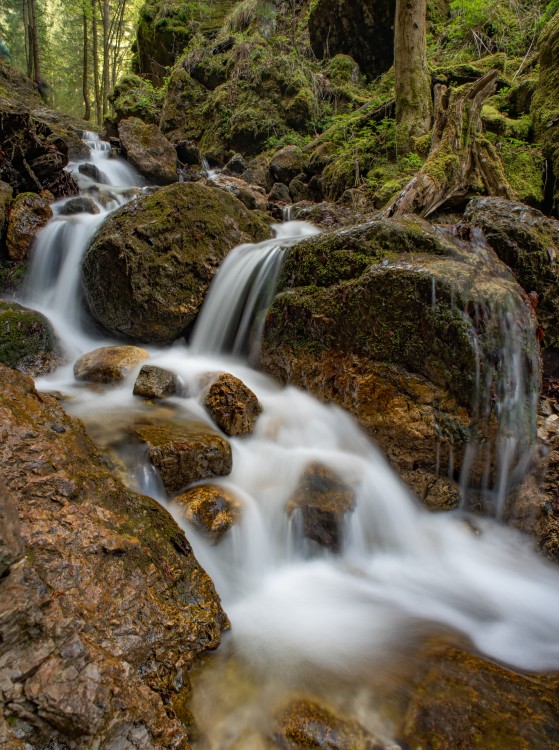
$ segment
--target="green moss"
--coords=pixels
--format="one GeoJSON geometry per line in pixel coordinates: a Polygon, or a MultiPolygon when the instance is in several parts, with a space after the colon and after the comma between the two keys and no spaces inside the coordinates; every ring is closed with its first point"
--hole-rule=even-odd
{"type": "Polygon", "coordinates": [[[497,142],[497,150],[503,162],[506,176],[518,199],[535,207],[541,208],[544,198],[544,186],[545,160],[540,150],[533,146],[519,141],[505,141],[497,142]]]}
{"type": "Polygon", "coordinates": [[[119,79],[110,98],[115,110],[117,120],[126,119],[133,116],[138,117],[148,123],[158,123],[160,116],[164,93],[162,89],[156,89],[151,82],[133,74],[129,74],[119,79]]]}
{"type": "Polygon", "coordinates": [[[39,355],[53,351],[55,347],[54,334],[46,318],[38,313],[11,302],[0,301],[0,362],[9,367],[20,369],[25,369],[32,364],[34,359],[39,355]]]}

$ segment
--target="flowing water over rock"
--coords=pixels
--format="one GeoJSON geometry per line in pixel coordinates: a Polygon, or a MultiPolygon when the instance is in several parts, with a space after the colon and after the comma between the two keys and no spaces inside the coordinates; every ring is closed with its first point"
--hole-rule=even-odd
{"type": "MultiPolygon", "coordinates": [[[[101,345],[99,335],[89,335],[80,316],[80,260],[90,238],[107,212],[100,204],[100,215],[56,216],[38,238],[24,301],[48,314],[68,349],[68,365],[38,382],[39,389],[64,391],[70,398],[67,409],[84,419],[97,443],[118,453],[128,469],[130,482],[168,507],[186,531],[200,562],[213,579],[233,627],[216,665],[200,683],[205,699],[195,698],[194,709],[203,730],[209,731],[211,748],[243,747],[242,734],[264,721],[261,711],[276,702],[283,691],[310,690],[336,700],[336,687],[345,686],[354,696],[412,643],[429,633],[457,633],[486,655],[521,669],[559,669],[559,571],[535,555],[528,539],[490,519],[476,519],[475,527],[461,515],[431,515],[423,509],[349,415],[338,408],[321,403],[294,387],[281,387],[240,360],[256,342],[284,249],[315,229],[294,221],[279,227],[276,239],[232,251],[215,280],[189,348],[180,342],[165,350],[149,347],[150,363],[176,373],[180,392],[157,407],[131,394],[140,364],[122,384],[93,391],[76,382],[71,367],[78,356],[101,345]],[[180,510],[164,492],[142,449],[128,440],[135,422],[201,423],[215,430],[199,399],[208,372],[227,371],[240,378],[256,395],[263,408],[251,435],[231,439],[233,466],[230,476],[212,481],[239,501],[241,518],[216,546],[184,520],[180,510]],[[353,509],[344,512],[336,555],[305,536],[300,510],[286,512],[304,472],[316,464],[327,468],[353,497],[353,509]],[[220,658],[232,657],[236,676],[233,687],[220,658]],[[222,690],[219,709],[206,696],[218,694],[222,690]]],[[[92,160],[109,180],[131,181],[93,140],[92,160]]],[[[516,399],[515,382],[499,398],[516,399]]],[[[380,721],[380,734],[390,735],[389,722],[380,721]]],[[[502,382],[515,381],[514,365],[502,382]]]]}

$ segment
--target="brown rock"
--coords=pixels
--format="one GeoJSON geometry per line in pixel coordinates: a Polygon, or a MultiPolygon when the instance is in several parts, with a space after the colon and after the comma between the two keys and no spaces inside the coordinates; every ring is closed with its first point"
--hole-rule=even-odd
{"type": "Polygon", "coordinates": [[[411,696],[401,734],[411,750],[431,748],[451,748],[455,750],[497,750],[526,749],[551,750],[557,747],[559,732],[559,675],[522,675],[455,647],[437,646],[426,651],[409,687],[411,696]]]}
{"type": "Polygon", "coordinates": [[[83,380],[98,383],[115,383],[122,382],[133,369],[141,362],[150,356],[146,350],[133,346],[110,346],[97,349],[84,355],[77,360],[74,366],[74,374],[77,380],[83,380]]]}
{"type": "Polygon", "coordinates": [[[307,159],[299,147],[292,145],[288,145],[278,150],[271,159],[269,165],[269,171],[273,182],[279,182],[288,185],[290,181],[302,172],[307,159]]]}
{"type": "Polygon", "coordinates": [[[319,544],[334,551],[338,551],[340,547],[345,514],[354,508],[354,492],[332,471],[322,464],[318,463],[312,463],[307,466],[292,497],[288,502],[286,510],[291,516],[296,510],[301,512],[303,532],[306,537],[315,541],[319,544]]]}
{"type": "Polygon", "coordinates": [[[220,173],[212,180],[212,184],[230,193],[240,200],[248,209],[265,211],[267,206],[266,193],[264,189],[260,186],[248,183],[244,180],[234,176],[220,173]]]}
{"type": "Polygon", "coordinates": [[[14,199],[9,215],[6,242],[8,253],[11,259],[17,261],[23,261],[27,259],[32,244],[38,232],[48,221],[52,216],[52,210],[46,197],[35,193],[21,193],[14,199]]]}
{"type": "Polygon", "coordinates": [[[2,578],[13,563],[22,557],[23,553],[23,544],[21,538],[19,521],[17,513],[17,507],[12,496],[7,493],[3,482],[0,479],[0,578],[2,578]]]}
{"type": "Polygon", "coordinates": [[[191,522],[215,544],[219,542],[225,533],[239,520],[241,508],[239,501],[220,486],[207,484],[198,486],[173,498],[173,502],[179,504],[187,521],[191,522]]]}
{"type": "Polygon", "coordinates": [[[139,425],[135,430],[140,439],[147,444],[149,458],[159,471],[165,488],[167,492],[176,492],[194,482],[218,476],[226,476],[231,472],[232,466],[231,448],[228,442],[216,433],[209,432],[204,425],[197,424],[186,426],[169,423],[164,425],[139,425]]]}
{"type": "Polygon", "coordinates": [[[285,750],[303,750],[311,748],[324,748],[330,750],[383,750],[384,746],[375,736],[371,734],[356,720],[339,716],[328,708],[313,701],[303,699],[292,701],[283,711],[279,717],[278,728],[274,735],[274,739],[279,746],[285,750]]]}
{"type": "Polygon", "coordinates": [[[239,379],[228,373],[222,373],[211,385],[204,397],[204,405],[216,423],[229,436],[250,434],[253,430],[255,422],[258,416],[262,411],[262,407],[254,393],[239,379]]]}
{"type": "Polygon", "coordinates": [[[185,728],[165,709],[181,691],[188,690],[188,671],[198,652],[216,647],[227,621],[211,582],[195,560],[185,537],[167,511],[149,498],[135,494],[110,475],[79,421],[68,416],[54,398],[36,392],[30,378],[0,365],[0,462],[12,507],[17,502],[26,557],[0,579],[0,714],[8,718],[8,729],[0,723],[0,736],[8,748],[19,746],[11,739],[25,730],[26,748],[41,748],[51,744],[81,750],[135,747],[139,750],[188,750],[185,728]]]}
{"type": "Polygon", "coordinates": [[[158,399],[173,395],[177,392],[178,384],[178,380],[176,374],[166,369],[151,365],[144,365],[141,369],[134,385],[133,393],[142,397],[151,399],[156,398],[158,399]]]}
{"type": "Polygon", "coordinates": [[[133,117],[119,123],[118,130],[121,146],[124,154],[130,163],[134,166],[146,177],[158,185],[167,185],[177,181],[176,161],[177,157],[175,149],[156,125],[144,123],[139,118],[133,117]]]}

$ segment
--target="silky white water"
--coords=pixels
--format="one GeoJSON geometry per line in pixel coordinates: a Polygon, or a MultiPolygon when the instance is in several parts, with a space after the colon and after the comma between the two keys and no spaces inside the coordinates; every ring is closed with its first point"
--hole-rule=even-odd
{"type": "MultiPolygon", "coordinates": [[[[275,681],[298,687],[321,674],[321,679],[357,682],[421,633],[447,631],[461,634],[484,654],[520,669],[559,670],[559,571],[532,552],[530,539],[490,519],[475,519],[475,531],[460,513],[434,515],[425,511],[350,416],[332,405],[324,405],[296,388],[280,386],[242,362],[219,353],[224,347],[241,354],[247,349],[246,331],[237,342],[236,337],[248,299],[261,293],[246,280],[260,278],[258,256],[278,259],[283,247],[316,230],[297,222],[281,226],[278,239],[233,250],[213,284],[190,349],[180,342],[167,349],[150,348],[150,363],[175,371],[190,393],[188,398],[173,397],[155,410],[131,394],[138,368],[124,384],[95,392],[75,383],[72,372],[73,360],[82,353],[107,343],[86,333],[79,312],[79,269],[85,246],[104,216],[79,215],[62,224],[56,217],[38,238],[24,301],[48,314],[69,350],[69,363],[50,376],[38,380],[37,388],[63,391],[71,397],[66,408],[83,418],[102,447],[122,449],[128,423],[152,413],[154,419],[211,421],[199,401],[199,376],[210,371],[229,371],[243,380],[257,395],[263,407],[253,435],[231,439],[234,466],[230,476],[215,481],[230,490],[242,504],[241,521],[214,547],[184,521],[141,455],[129,457],[132,484],[167,505],[185,530],[198,559],[213,579],[232,624],[226,647],[266,685],[275,681]],[[356,508],[347,518],[341,553],[335,555],[302,538],[284,509],[305,467],[315,460],[327,465],[355,490],[356,508]],[[230,330],[228,317],[238,322],[230,330]]],[[[253,335],[264,305],[257,303],[248,326],[253,335]]]]}

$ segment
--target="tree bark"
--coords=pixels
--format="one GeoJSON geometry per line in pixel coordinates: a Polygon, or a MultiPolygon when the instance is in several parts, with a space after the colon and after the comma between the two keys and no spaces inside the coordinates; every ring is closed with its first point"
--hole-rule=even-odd
{"type": "Polygon", "coordinates": [[[481,123],[481,109],[484,102],[495,90],[498,71],[493,70],[474,83],[450,90],[443,86],[437,87],[435,92],[436,108],[432,145],[428,158],[417,176],[413,178],[394,201],[383,212],[386,217],[397,217],[407,213],[415,213],[426,217],[451,198],[467,194],[468,186],[481,181],[489,194],[509,198],[513,197],[513,192],[506,179],[502,165],[490,142],[480,135],[481,123]]]}
{"type": "Polygon", "coordinates": [[[84,120],[89,121],[91,117],[91,104],[89,94],[89,51],[88,28],[89,18],[84,4],[82,19],[83,21],[83,58],[82,81],[82,89],[84,104],[84,120]]]}
{"type": "Polygon", "coordinates": [[[98,40],[97,18],[96,11],[95,0],[91,0],[92,14],[92,55],[93,71],[94,85],[95,103],[96,121],[99,126],[102,121],[102,107],[99,74],[99,63],[98,40]]]}
{"type": "Polygon", "coordinates": [[[397,133],[398,147],[401,153],[408,153],[412,147],[413,139],[427,134],[431,127],[432,112],[431,81],[427,66],[426,43],[426,18],[427,0],[396,0],[394,43],[394,61],[397,133]]]}

